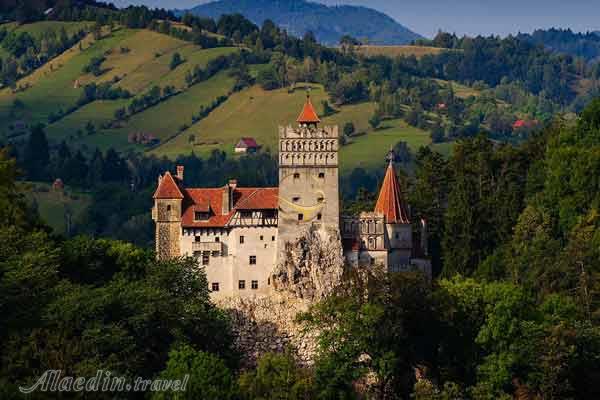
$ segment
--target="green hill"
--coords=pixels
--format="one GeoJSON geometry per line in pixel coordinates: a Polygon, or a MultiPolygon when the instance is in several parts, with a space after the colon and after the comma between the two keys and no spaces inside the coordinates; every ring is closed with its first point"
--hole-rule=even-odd
{"type": "MultiPolygon", "coordinates": [[[[50,143],[57,144],[64,139],[70,145],[91,151],[95,148],[139,151],[172,158],[193,152],[206,155],[216,148],[232,154],[235,143],[243,136],[254,136],[264,149],[277,150],[278,126],[294,123],[305,99],[305,88],[299,84],[296,90],[283,89],[266,91],[256,85],[232,94],[235,79],[225,70],[205,81],[189,86],[185,77],[196,67],[205,67],[210,60],[239,51],[238,47],[201,48],[193,44],[151,30],[117,28],[111,32],[105,28],[99,41],[88,35],[85,39],[18,82],[16,91],[9,88],[0,89],[0,128],[6,137],[21,139],[12,129],[21,121],[28,125],[44,122],[50,143]],[[114,117],[117,110],[127,108],[133,99],[96,100],[82,106],[77,106],[86,84],[106,84],[129,91],[133,97],[142,96],[153,87],[173,86],[177,93],[152,106],[119,121],[114,117]],[[130,138],[140,134],[158,139],[161,143],[152,150],[130,138]],[[202,120],[193,119],[203,107],[208,107],[224,95],[227,99],[202,120]],[[96,57],[103,57],[99,77],[82,71],[96,57]],[[172,69],[170,65],[175,52],[181,55],[184,62],[172,69]],[[66,114],[49,123],[49,118],[57,114],[66,114]],[[23,107],[14,107],[17,99],[23,107]]],[[[430,143],[428,134],[399,120],[387,121],[375,132],[368,123],[375,109],[375,103],[364,102],[337,107],[333,114],[323,118],[323,124],[342,126],[349,121],[355,125],[357,133],[341,151],[341,163],[344,170],[357,166],[372,167],[380,164],[389,148],[401,140],[407,141],[414,150],[430,143]]],[[[39,22],[11,28],[25,29],[33,35],[46,29],[79,29],[88,23],[63,23],[39,22]]],[[[322,115],[322,100],[332,101],[321,85],[312,84],[312,100],[322,115]]],[[[262,65],[252,65],[249,72],[255,76],[262,65]]]]}

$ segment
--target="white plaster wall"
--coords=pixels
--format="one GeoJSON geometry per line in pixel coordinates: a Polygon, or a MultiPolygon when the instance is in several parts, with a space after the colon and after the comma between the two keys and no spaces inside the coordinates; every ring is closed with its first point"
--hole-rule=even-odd
{"type": "MultiPolygon", "coordinates": [[[[225,229],[213,229],[207,228],[192,230],[185,230],[181,240],[181,247],[182,255],[194,256],[193,248],[196,236],[200,236],[200,242],[214,243],[218,236],[224,251],[222,256],[216,257],[210,257],[209,265],[204,267],[207,277],[209,289],[211,289],[213,282],[219,282],[219,291],[211,294],[212,298],[220,298],[234,295],[243,297],[268,294],[270,290],[269,279],[276,262],[277,246],[277,227],[236,227],[225,229]],[[246,280],[245,290],[239,289],[239,280],[246,280]],[[258,290],[251,289],[252,280],[258,280],[258,290]],[[250,265],[249,256],[256,256],[256,265],[250,265]],[[240,236],[244,236],[244,243],[240,245],[240,236]]],[[[202,260],[199,256],[197,264],[202,265],[202,260]]]]}

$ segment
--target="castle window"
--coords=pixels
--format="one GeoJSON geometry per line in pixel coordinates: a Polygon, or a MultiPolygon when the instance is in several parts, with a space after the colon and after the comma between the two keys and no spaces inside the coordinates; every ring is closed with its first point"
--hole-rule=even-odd
{"type": "Polygon", "coordinates": [[[244,244],[244,240],[245,240],[244,236],[240,236],[239,238],[239,242],[240,244],[244,244]]]}
{"type": "Polygon", "coordinates": [[[249,256],[249,264],[252,265],[256,265],[256,261],[257,262],[256,256],[249,256]]]}
{"type": "Polygon", "coordinates": [[[220,237],[215,237],[215,242],[218,242],[216,243],[220,242],[220,237]]]}
{"type": "Polygon", "coordinates": [[[171,205],[167,205],[167,211],[171,211],[171,205]]]}
{"type": "Polygon", "coordinates": [[[202,265],[206,266],[209,265],[210,259],[209,253],[208,252],[204,252],[202,255],[202,265]]]}
{"type": "Polygon", "coordinates": [[[238,287],[240,290],[244,290],[245,288],[245,280],[239,280],[238,287]]]}
{"type": "Polygon", "coordinates": [[[293,176],[294,179],[299,179],[300,177],[300,173],[294,173],[293,176]]]}
{"type": "Polygon", "coordinates": [[[322,220],[322,214],[320,213],[318,214],[317,215],[317,220],[320,220],[318,221],[322,220]]]}
{"type": "Polygon", "coordinates": [[[324,199],[323,197],[320,197],[317,199],[318,203],[323,203],[324,199]]]}
{"type": "Polygon", "coordinates": [[[214,292],[218,292],[219,290],[219,283],[217,282],[213,282],[211,286],[212,286],[212,291],[214,292]]]}
{"type": "Polygon", "coordinates": [[[261,235],[260,237],[260,241],[263,241],[264,240],[264,236],[261,235]]]}
{"type": "Polygon", "coordinates": [[[322,179],[326,178],[325,177],[325,173],[321,172],[322,173],[319,173],[318,177],[322,179]]]}
{"type": "Polygon", "coordinates": [[[295,204],[296,203],[300,201],[300,197],[293,197],[292,200],[295,204]]]}
{"type": "Polygon", "coordinates": [[[303,221],[304,218],[302,217],[304,217],[303,214],[298,214],[298,221],[303,221]]]}
{"type": "Polygon", "coordinates": [[[400,237],[400,236],[397,232],[395,235],[396,240],[397,239],[401,238],[400,237]]]}
{"type": "Polygon", "coordinates": [[[274,236],[272,236],[272,241],[275,241],[276,237],[274,236]]]}
{"type": "Polygon", "coordinates": [[[195,242],[200,242],[201,241],[201,237],[199,236],[195,236],[195,242]]]}
{"type": "Polygon", "coordinates": [[[258,289],[258,282],[257,280],[253,280],[251,283],[251,288],[254,290],[258,289]]]}
{"type": "Polygon", "coordinates": [[[194,214],[194,219],[197,221],[204,221],[208,220],[210,216],[208,212],[202,212],[196,211],[194,214]]]}

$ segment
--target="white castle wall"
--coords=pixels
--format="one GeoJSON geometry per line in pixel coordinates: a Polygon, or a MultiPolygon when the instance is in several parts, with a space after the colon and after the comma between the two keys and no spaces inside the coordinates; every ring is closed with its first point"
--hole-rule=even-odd
{"type": "Polygon", "coordinates": [[[205,228],[199,229],[185,229],[181,238],[181,247],[182,255],[197,256],[199,265],[202,266],[202,256],[196,253],[205,249],[213,249],[220,245],[221,251],[218,256],[210,256],[208,265],[204,266],[210,290],[213,283],[219,283],[219,291],[211,294],[212,298],[219,298],[230,295],[245,297],[268,294],[270,289],[270,275],[276,262],[278,236],[276,227],[271,226],[267,227],[237,227],[218,229],[205,228]],[[245,280],[245,289],[239,289],[239,280],[245,280]],[[250,265],[250,256],[256,256],[256,264],[250,265]],[[252,280],[258,281],[258,289],[252,289],[252,280]],[[240,243],[240,236],[244,236],[244,243],[240,243]],[[200,242],[196,242],[196,236],[200,238],[200,242]],[[215,238],[219,238],[218,245],[215,238]]]}

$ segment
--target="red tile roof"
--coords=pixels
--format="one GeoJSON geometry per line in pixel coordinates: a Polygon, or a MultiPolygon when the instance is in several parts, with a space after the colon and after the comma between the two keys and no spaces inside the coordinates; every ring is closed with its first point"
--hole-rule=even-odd
{"type": "Polygon", "coordinates": [[[254,148],[258,148],[259,146],[254,138],[250,137],[243,137],[238,143],[235,147],[254,148]]]}
{"type": "Polygon", "coordinates": [[[155,199],[183,199],[184,197],[181,191],[171,173],[167,171],[164,176],[163,176],[153,197],[155,199]]]}
{"type": "Polygon", "coordinates": [[[233,195],[233,207],[230,213],[222,214],[222,207],[224,188],[191,188],[185,190],[185,198],[183,204],[182,227],[225,227],[234,215],[237,210],[276,210],[278,207],[278,188],[235,188],[233,195]],[[195,211],[210,212],[209,220],[195,221],[195,211]]]}
{"type": "Polygon", "coordinates": [[[306,124],[317,123],[321,122],[312,104],[309,96],[307,96],[307,100],[304,106],[302,111],[296,121],[300,124],[306,124]]]}
{"type": "Polygon", "coordinates": [[[386,223],[397,223],[406,224],[410,223],[408,212],[401,195],[400,185],[393,166],[392,162],[389,163],[375,208],[375,212],[384,214],[386,219],[386,223]]]}

